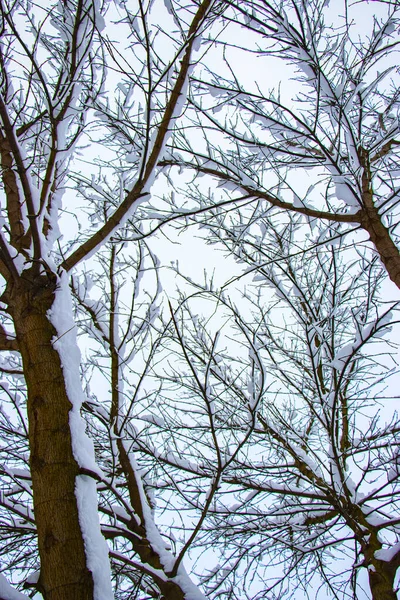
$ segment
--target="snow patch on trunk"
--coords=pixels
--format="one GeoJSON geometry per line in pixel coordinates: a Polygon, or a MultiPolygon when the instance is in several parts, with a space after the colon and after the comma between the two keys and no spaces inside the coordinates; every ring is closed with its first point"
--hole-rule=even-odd
{"type": "Polygon", "coordinates": [[[381,549],[377,551],[375,551],[374,555],[376,559],[388,562],[392,561],[399,553],[400,551],[400,543],[398,543],[387,549],[381,549]]]}
{"type": "Polygon", "coordinates": [[[27,600],[28,596],[19,592],[12,587],[8,582],[6,578],[0,573],[0,598],[3,600],[27,600]]]}

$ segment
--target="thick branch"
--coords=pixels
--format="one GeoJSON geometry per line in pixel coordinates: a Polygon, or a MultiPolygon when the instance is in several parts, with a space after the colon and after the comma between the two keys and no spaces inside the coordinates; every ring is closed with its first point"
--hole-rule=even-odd
{"type": "Polygon", "coordinates": [[[27,170],[20,152],[15,132],[13,126],[10,121],[6,106],[0,97],[0,114],[4,129],[6,138],[9,144],[20,180],[28,210],[28,217],[32,233],[34,248],[34,259],[41,259],[41,248],[39,232],[38,231],[36,218],[37,218],[32,192],[27,174],[27,170]]]}
{"type": "Polygon", "coordinates": [[[192,163],[188,163],[180,161],[164,160],[159,163],[162,166],[183,166],[196,170],[200,173],[210,175],[224,181],[234,184],[239,188],[255,198],[265,200],[273,206],[283,209],[302,214],[306,216],[337,222],[352,223],[360,223],[361,215],[361,210],[353,214],[332,213],[327,211],[322,211],[302,206],[295,206],[291,203],[285,202],[270,194],[259,189],[246,185],[230,176],[230,175],[221,171],[192,163]]]}
{"type": "Polygon", "coordinates": [[[370,160],[368,151],[360,147],[359,152],[360,161],[363,166],[362,185],[362,189],[363,207],[360,222],[363,228],[368,232],[371,241],[374,245],[387,272],[390,278],[397,286],[400,290],[400,254],[398,249],[391,237],[388,229],[383,223],[379,212],[374,203],[373,197],[372,178],[370,167],[370,160]]]}
{"type": "Polygon", "coordinates": [[[122,203],[102,227],[76,250],[60,266],[67,271],[71,269],[91,253],[111,234],[120,226],[128,215],[135,202],[149,193],[145,191],[146,185],[149,181],[160,160],[163,147],[173,121],[175,110],[189,72],[191,53],[196,34],[214,1],[212,0],[203,0],[194,17],[189,30],[186,50],[182,60],[180,70],[166,107],[163,118],[158,127],[156,138],[148,159],[142,178],[137,181],[122,203]]]}
{"type": "Polygon", "coordinates": [[[1,136],[0,141],[1,161],[2,177],[7,203],[7,207],[8,221],[10,229],[10,243],[18,252],[25,248],[29,248],[30,242],[29,236],[26,234],[22,219],[22,213],[21,209],[22,203],[19,192],[16,176],[13,167],[13,160],[9,142],[5,137],[1,136]]]}
{"type": "Polygon", "coordinates": [[[387,227],[383,223],[380,215],[373,202],[372,193],[364,193],[363,198],[365,209],[362,211],[361,222],[362,227],[368,232],[371,241],[374,245],[384,266],[390,278],[400,290],[400,254],[398,249],[391,237],[387,227]]]}
{"type": "Polygon", "coordinates": [[[126,525],[135,535],[129,537],[133,549],[143,563],[143,571],[149,575],[162,592],[166,600],[184,600],[185,594],[179,585],[173,581],[164,581],[155,572],[165,571],[159,552],[152,544],[148,536],[150,526],[156,527],[155,524],[148,523],[150,510],[145,504],[148,500],[143,492],[140,476],[134,466],[125,445],[119,421],[120,409],[120,392],[119,388],[120,376],[119,356],[116,341],[115,328],[118,326],[115,317],[117,306],[117,292],[115,284],[115,247],[113,246],[111,256],[109,272],[110,284],[110,309],[109,332],[111,363],[111,406],[110,419],[114,432],[120,466],[124,474],[130,501],[134,514],[131,520],[126,525]],[[146,568],[148,564],[150,569],[146,568]]]}

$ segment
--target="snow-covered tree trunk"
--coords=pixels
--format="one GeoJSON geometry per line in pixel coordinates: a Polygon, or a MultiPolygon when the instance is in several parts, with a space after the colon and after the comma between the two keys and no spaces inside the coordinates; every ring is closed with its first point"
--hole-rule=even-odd
{"type": "Polygon", "coordinates": [[[400,555],[392,550],[382,550],[382,544],[379,540],[377,534],[371,534],[368,541],[363,550],[363,554],[365,559],[365,565],[368,570],[368,577],[372,599],[375,600],[397,600],[396,585],[396,573],[400,563],[400,555]]]}
{"type": "MultiPolygon", "coordinates": [[[[151,587],[166,600],[182,600],[190,593],[198,599],[203,597],[182,569],[174,569],[175,558],[166,548],[143,491],[142,476],[136,468],[131,447],[121,437],[126,433],[119,425],[118,353],[110,335],[112,403],[110,432],[119,437],[111,451],[129,493],[129,503],[113,485],[115,472],[108,479],[97,465],[93,444],[85,430],[87,425],[81,414],[85,396],[81,385],[80,356],[71,299],[70,270],[95,253],[132,218],[141,201],[148,200],[168,138],[184,107],[195,39],[213,20],[211,0],[186,5],[177,44],[172,44],[170,61],[161,63],[154,45],[151,4],[138,3],[132,14],[127,6],[121,22],[145,52],[141,58],[148,65],[145,76],[142,63],[133,65],[119,99],[101,103],[106,61],[100,33],[104,23],[105,8],[93,0],[72,0],[54,5],[46,5],[38,12],[38,27],[31,16],[31,5],[22,1],[13,6],[1,3],[0,19],[4,32],[0,53],[3,71],[0,96],[2,183],[2,217],[0,237],[0,272],[3,278],[2,310],[13,337],[3,326],[0,330],[0,349],[20,352],[26,389],[30,467],[26,492],[33,501],[34,515],[26,509],[37,541],[40,559],[39,580],[33,584],[46,600],[110,600],[113,596],[108,547],[101,532],[96,484],[100,481],[106,491],[103,509],[112,495],[130,514],[125,528],[106,529],[116,521],[107,513],[103,525],[110,540],[122,536],[124,553],[113,558],[128,564],[139,590],[151,587]],[[75,147],[85,130],[87,113],[100,115],[104,134],[121,141],[124,157],[130,148],[128,168],[115,167],[115,190],[93,199],[94,173],[81,189],[96,222],[98,212],[104,217],[102,227],[89,230],[60,251],[59,214],[62,194],[72,181],[87,176],[78,170],[71,175],[75,147]],[[143,92],[145,112],[130,101],[131,116],[125,123],[127,98],[143,92]],[[15,67],[18,81],[27,81],[16,102],[12,87],[15,67]],[[137,132],[128,134],[129,145],[121,132],[126,124],[137,132]],[[50,59],[43,64],[37,54],[43,47],[50,59]],[[29,32],[26,39],[18,33],[25,26],[29,32]],[[158,84],[152,80],[158,72],[158,84]]],[[[171,204],[166,220],[180,216],[176,206],[171,204]]],[[[139,215],[128,234],[141,232],[139,215]]]]}
{"type": "Polygon", "coordinates": [[[76,496],[76,481],[82,472],[73,451],[70,423],[70,413],[72,406],[66,387],[62,358],[54,345],[58,335],[49,315],[54,303],[58,277],[53,273],[41,274],[38,268],[32,267],[17,280],[9,282],[5,295],[15,327],[19,349],[21,353],[28,393],[27,405],[29,421],[29,439],[31,451],[30,459],[35,517],[41,566],[39,588],[46,600],[93,599],[94,589],[93,574],[88,566],[81,524],[82,516],[76,496]]]}
{"type": "Polygon", "coordinates": [[[370,588],[373,600],[397,600],[398,598],[395,588],[395,583],[396,573],[398,566],[382,561],[374,561],[378,563],[378,568],[374,571],[371,567],[368,571],[368,573],[370,588]]]}

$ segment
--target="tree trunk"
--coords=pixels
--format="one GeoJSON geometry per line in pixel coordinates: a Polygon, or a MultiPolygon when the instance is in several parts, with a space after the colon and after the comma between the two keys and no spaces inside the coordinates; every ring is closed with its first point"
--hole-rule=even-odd
{"type": "Polygon", "coordinates": [[[92,573],[87,567],[84,544],[79,518],[75,487],[76,478],[79,474],[79,467],[73,455],[69,417],[72,406],[67,394],[60,357],[52,342],[58,335],[47,314],[54,301],[56,278],[55,274],[39,275],[33,266],[30,271],[25,271],[18,282],[9,284],[3,299],[7,301],[14,324],[22,358],[28,394],[27,405],[29,424],[30,459],[35,517],[41,566],[39,585],[40,590],[46,600],[92,600],[94,586],[92,573]]]}
{"type": "Polygon", "coordinates": [[[389,562],[375,560],[374,563],[375,570],[368,569],[369,581],[371,592],[373,600],[398,600],[397,594],[394,590],[395,577],[397,568],[395,567],[389,562]]]}
{"type": "MultiPolygon", "coordinates": [[[[370,532],[368,538],[368,543],[364,545],[362,552],[365,559],[364,564],[368,570],[369,582],[372,598],[374,600],[397,600],[397,595],[394,590],[396,572],[399,565],[400,553],[395,554],[389,562],[377,557],[377,553],[382,550],[382,543],[379,539],[377,530],[374,528],[370,528],[370,532]]],[[[358,522],[363,525],[366,530],[368,524],[363,515],[358,522]]],[[[363,546],[365,535],[360,541],[360,545],[363,546]]]]}

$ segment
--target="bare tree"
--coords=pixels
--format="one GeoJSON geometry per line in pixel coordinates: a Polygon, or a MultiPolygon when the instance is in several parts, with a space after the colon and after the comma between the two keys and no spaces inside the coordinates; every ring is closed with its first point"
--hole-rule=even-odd
{"type": "Polygon", "coordinates": [[[315,566],[333,594],[357,594],[357,571],[367,566],[373,599],[395,598],[394,579],[398,558],[397,419],[384,426],[375,402],[385,400],[380,382],[385,366],[372,343],[393,324],[396,302],[386,306],[379,298],[380,267],[365,245],[347,254],[343,245],[354,243],[349,230],[364,228],[392,280],[399,286],[399,260],[396,240],[398,99],[395,67],[372,77],[372,70],[396,51],[397,3],[388,3],[384,21],[376,19],[368,44],[354,36],[348,14],[339,30],[324,23],[328,2],[238,2],[203,0],[102,4],[96,0],[76,0],[38,6],[26,0],[0,1],[1,45],[0,149],[2,163],[0,269],[3,283],[1,301],[1,463],[0,530],[4,541],[0,596],[5,600],[40,595],[47,600],[127,598],[201,599],[205,597],[182,566],[190,551],[222,555],[223,569],[213,564],[201,583],[210,598],[270,597],[285,590],[296,573],[307,577],[315,566]],[[189,278],[167,314],[160,315],[160,265],[146,238],[178,218],[185,225],[201,223],[208,234],[261,279],[257,289],[240,290],[242,307],[224,292],[215,292],[209,278],[188,297],[189,278]],[[257,88],[246,91],[229,63],[237,28],[257,40],[250,53],[302,67],[298,100],[257,88]],[[181,193],[176,167],[188,169],[183,193],[149,194],[159,173],[181,193]],[[350,558],[350,572],[332,575],[328,553],[332,548],[350,558]],[[266,587],[263,566],[266,555],[273,566],[282,565],[278,583],[266,587]],[[315,190],[299,191],[297,177],[299,166],[315,178],[315,190]],[[212,191],[206,189],[197,176],[212,176],[212,191]],[[268,303],[266,289],[277,291],[277,302],[268,303]],[[319,249],[337,242],[340,246],[322,254],[319,249]],[[224,58],[223,74],[216,73],[219,57],[224,58]],[[215,193],[215,178],[222,184],[222,195],[215,193]]]}
{"type": "MultiPolygon", "coordinates": [[[[311,588],[310,596],[332,594],[335,599],[369,597],[360,574],[368,573],[370,593],[374,600],[396,599],[395,578],[400,559],[399,532],[399,426],[390,379],[397,374],[396,347],[384,338],[397,322],[398,303],[383,302],[378,292],[385,273],[375,260],[345,248],[343,242],[337,247],[313,251],[283,260],[290,249],[288,226],[265,224],[265,237],[247,235],[245,243],[237,242],[241,259],[251,265],[263,263],[252,270],[256,277],[239,300],[220,292],[212,292],[209,285],[195,285],[193,295],[182,299],[172,318],[169,335],[164,335],[163,342],[172,354],[168,370],[161,364],[156,377],[165,384],[160,396],[165,409],[163,423],[148,417],[148,441],[139,443],[155,469],[177,505],[203,527],[198,533],[199,552],[212,548],[221,554],[218,570],[211,568],[204,584],[210,597],[233,598],[293,597],[294,590],[311,588]],[[201,320],[192,310],[199,297],[209,298],[209,310],[201,320]],[[164,452],[159,447],[155,464],[154,440],[164,439],[164,452]]],[[[156,415],[156,403],[148,412],[156,415]]]]}
{"type": "MultiPolygon", "coordinates": [[[[399,106],[399,6],[397,2],[363,4],[363,24],[359,24],[360,4],[344,1],[333,6],[326,0],[305,1],[301,0],[275,1],[256,0],[244,3],[230,3],[232,10],[225,13],[226,30],[218,38],[221,59],[219,63],[213,58],[207,62],[200,78],[193,78],[191,101],[193,125],[203,132],[203,141],[194,146],[185,131],[178,133],[177,146],[181,151],[166,164],[186,166],[199,175],[210,176],[224,190],[227,197],[251,203],[259,215],[272,210],[282,215],[286,212],[301,214],[311,220],[341,224],[338,235],[357,230],[364,231],[383,263],[392,281],[400,288],[400,260],[397,241],[399,181],[398,166],[400,141],[398,116],[399,106]]],[[[207,197],[204,184],[195,178],[192,197],[207,197]]]]}
{"type": "MultiPolygon", "coordinates": [[[[192,97],[193,121],[203,132],[203,145],[196,148],[196,160],[183,132],[177,141],[181,154],[167,164],[184,166],[218,181],[226,196],[242,201],[240,210],[214,211],[214,221],[203,222],[213,242],[221,243],[263,281],[276,289],[280,307],[287,303],[298,328],[294,334],[290,321],[276,329],[265,305],[265,285],[252,301],[258,310],[251,327],[243,308],[232,307],[234,319],[257,355],[254,364],[264,376],[273,370],[289,398],[286,403],[277,398],[258,413],[257,431],[267,439],[264,454],[271,462],[252,463],[249,471],[271,481],[267,486],[256,477],[248,487],[243,483],[243,514],[221,501],[210,537],[217,543],[226,522],[224,543],[230,546],[227,570],[234,571],[241,560],[246,560],[248,573],[255,572],[266,554],[277,559],[270,564],[282,565],[283,575],[264,593],[268,596],[294,576],[297,583],[317,569],[333,594],[358,596],[356,574],[361,564],[367,567],[371,594],[375,598],[396,598],[395,575],[399,565],[396,498],[398,426],[395,415],[390,425],[383,425],[364,370],[367,340],[384,330],[386,309],[379,313],[376,253],[392,281],[399,287],[398,214],[398,31],[399,3],[376,3],[367,33],[357,27],[358,4],[343,3],[343,14],[330,12],[329,2],[253,2],[237,5],[225,15],[227,27],[219,42],[224,63],[224,72],[210,62],[200,78],[194,81],[192,97]],[[326,559],[334,546],[351,558],[352,575],[341,576],[326,559]],[[254,84],[235,65],[239,50],[249,55],[249,71],[254,63],[254,84]],[[272,89],[267,70],[281,62],[280,85],[272,89]],[[247,34],[246,46],[238,41],[237,27],[247,34]],[[387,552],[382,546],[394,542],[393,549],[387,552]],[[355,301],[341,312],[340,305],[355,301]],[[310,260],[300,258],[309,251],[310,260]]],[[[189,196],[207,198],[216,192],[196,176],[189,196]]],[[[211,574],[218,583],[214,590],[223,589],[225,575],[211,574]]],[[[244,461],[234,482],[246,481],[244,461]]],[[[367,374],[380,378],[371,366],[367,374]]]]}
{"type": "MultiPolygon", "coordinates": [[[[203,597],[168,552],[154,522],[141,477],[123,434],[129,425],[129,409],[121,421],[120,407],[122,388],[120,361],[130,359],[129,336],[134,333],[136,342],[148,334],[150,315],[143,314],[140,326],[133,302],[127,302],[124,337],[118,338],[117,307],[120,286],[119,243],[129,240],[139,249],[145,219],[158,225],[183,214],[174,202],[160,206],[156,219],[149,195],[168,138],[184,106],[194,45],[215,18],[212,0],[190,2],[173,15],[178,27],[173,39],[160,28],[148,2],[139,2],[133,7],[115,4],[109,11],[96,0],[70,1],[39,6],[27,1],[1,2],[1,94],[2,228],[0,240],[0,272],[3,277],[1,350],[6,352],[1,369],[6,378],[13,377],[12,387],[3,386],[4,482],[2,526],[9,569],[23,573],[31,566],[39,571],[26,582],[48,599],[112,598],[108,549],[100,530],[97,507],[96,482],[102,494],[100,509],[111,523],[103,532],[116,543],[112,556],[123,568],[114,568],[115,577],[126,579],[119,592],[134,598],[126,583],[130,578],[138,596],[143,589],[149,597],[184,598],[193,586],[195,597],[203,597]],[[83,405],[84,396],[80,381],[80,360],[71,300],[70,282],[77,302],[92,324],[92,331],[107,349],[110,368],[111,401],[106,412],[98,411],[90,401],[83,405]],[[70,272],[109,242],[109,257],[99,259],[110,283],[105,285],[108,315],[105,321],[100,300],[94,305],[88,301],[83,272],[70,280],[70,272]],[[97,453],[106,470],[100,470],[80,412],[84,409],[102,424],[97,436],[107,436],[109,455],[104,457],[105,441],[97,453]],[[117,44],[103,27],[114,20],[124,42],[117,44]],[[93,158],[100,146],[108,150],[94,166],[93,158]],[[80,203],[79,230],[73,220],[80,203]],[[114,502],[121,508],[113,512],[114,502]]],[[[1,598],[21,597],[1,578],[1,598]]],[[[143,262],[138,249],[137,266],[139,273],[143,262]]]]}

